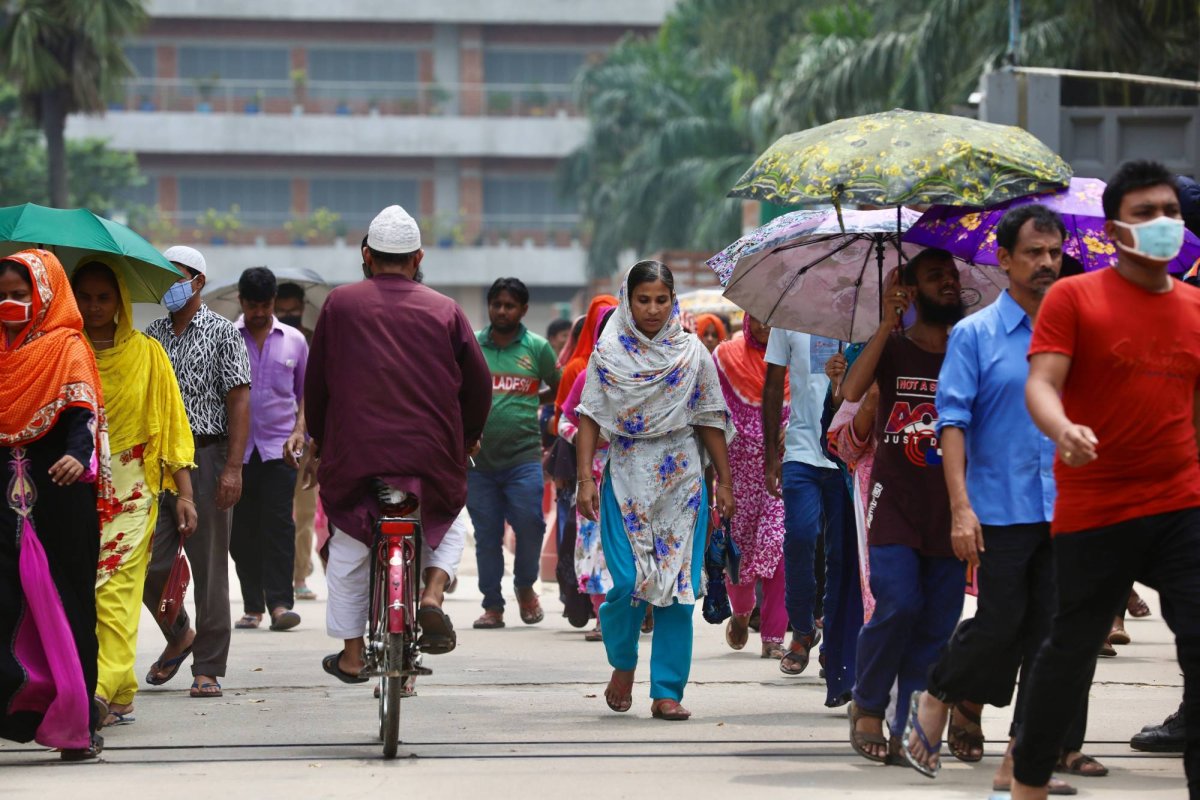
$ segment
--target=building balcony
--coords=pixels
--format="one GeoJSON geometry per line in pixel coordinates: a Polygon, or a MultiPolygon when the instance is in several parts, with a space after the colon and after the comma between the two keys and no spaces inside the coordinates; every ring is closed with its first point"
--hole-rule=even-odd
{"type": "Polygon", "coordinates": [[[223,79],[215,75],[210,78],[133,78],[125,81],[122,95],[108,105],[110,111],[225,113],[252,115],[265,114],[364,116],[427,116],[548,117],[579,116],[572,84],[484,83],[442,85],[434,82],[408,83],[397,82],[252,80],[223,79]]]}
{"type": "Polygon", "coordinates": [[[658,26],[677,0],[509,0],[501,3],[494,0],[441,0],[435,3],[380,3],[376,0],[344,0],[332,4],[324,0],[256,0],[252,4],[241,0],[149,0],[148,9],[152,16],[183,19],[255,19],[283,21],[332,21],[357,20],[380,23],[386,22],[533,25],[563,24],[572,25],[602,24],[613,25],[658,26]]]}

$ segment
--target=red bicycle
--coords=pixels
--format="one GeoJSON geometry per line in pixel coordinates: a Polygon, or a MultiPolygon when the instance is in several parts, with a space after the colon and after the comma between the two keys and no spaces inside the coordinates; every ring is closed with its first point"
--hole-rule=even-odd
{"type": "Polygon", "coordinates": [[[390,487],[378,480],[376,488],[382,512],[375,524],[370,585],[369,629],[362,678],[379,677],[379,732],[385,758],[394,758],[398,748],[402,698],[414,696],[416,676],[432,674],[430,669],[421,666],[422,657],[417,643],[419,632],[417,619],[422,528],[418,515],[420,501],[413,495],[390,487]]]}

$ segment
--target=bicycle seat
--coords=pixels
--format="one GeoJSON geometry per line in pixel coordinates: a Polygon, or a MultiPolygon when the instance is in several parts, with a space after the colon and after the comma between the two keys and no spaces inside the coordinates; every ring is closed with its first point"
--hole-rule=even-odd
{"type": "Polygon", "coordinates": [[[388,516],[408,516],[414,514],[419,507],[419,499],[413,494],[390,486],[380,479],[376,478],[371,482],[379,501],[383,515],[388,516]]]}

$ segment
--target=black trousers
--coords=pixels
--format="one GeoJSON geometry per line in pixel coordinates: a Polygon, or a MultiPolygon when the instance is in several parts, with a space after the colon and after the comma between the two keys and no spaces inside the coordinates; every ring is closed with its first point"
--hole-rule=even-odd
{"type": "MultiPolygon", "coordinates": [[[[1158,590],[1164,619],[1176,637],[1177,656],[1184,675],[1184,719],[1200,720],[1200,507],[1128,520],[1111,526],[1055,536],[1053,543],[1058,601],[1050,635],[1037,654],[1029,681],[1025,722],[1018,733],[1015,751],[1015,778],[1025,785],[1042,786],[1049,780],[1082,695],[1091,680],[1094,659],[1111,626],[1115,610],[1126,600],[1131,582],[1139,581],[1158,590]]],[[[1200,725],[1187,725],[1188,739],[1184,762],[1191,798],[1200,798],[1200,725]]]]}
{"type": "Polygon", "coordinates": [[[281,459],[262,461],[256,449],[243,468],[243,488],[241,497],[234,509],[230,547],[240,584],[245,613],[262,614],[280,607],[290,609],[294,606],[293,571],[295,552],[295,527],[293,517],[293,495],[298,472],[281,459]]]}
{"type": "MultiPolygon", "coordinates": [[[[1049,634],[1056,601],[1052,547],[1049,523],[983,526],[985,550],[980,553],[978,602],[975,616],[960,623],[939,662],[931,670],[927,691],[944,702],[955,703],[965,700],[1000,707],[1009,705],[1020,669],[1022,673],[1010,735],[1015,736],[1025,718],[1028,701],[1028,675],[1038,651],[1049,634]]],[[[1080,698],[1079,712],[1074,715],[1064,741],[1064,749],[1070,753],[1082,749],[1086,729],[1088,692],[1086,686],[1080,698]]]]}

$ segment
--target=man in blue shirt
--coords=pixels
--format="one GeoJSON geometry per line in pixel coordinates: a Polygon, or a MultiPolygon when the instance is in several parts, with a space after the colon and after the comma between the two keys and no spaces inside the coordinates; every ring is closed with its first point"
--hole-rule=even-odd
{"type": "MultiPolygon", "coordinates": [[[[1010,703],[1020,663],[1029,664],[1048,634],[1055,593],[1050,527],[1055,497],[1053,470],[1055,444],[1037,430],[1025,406],[1024,391],[1029,369],[1027,358],[1034,323],[1042,298],[1061,270],[1064,227],[1057,214],[1042,205],[1021,205],[1007,213],[996,229],[999,261],[1010,278],[1010,287],[993,304],[956,325],[951,334],[936,393],[937,427],[944,455],[944,474],[951,505],[954,555],[978,569],[978,607],[975,617],[960,624],[941,659],[932,670],[913,725],[920,728],[931,743],[939,740],[953,708],[952,735],[965,724],[977,732],[978,716],[963,701],[1000,706],[1010,703]]],[[[916,767],[935,768],[939,755],[927,752],[915,730],[905,741],[906,754],[916,767]]],[[[1073,723],[1063,762],[1077,763],[1085,734],[1086,704],[1073,723]]],[[[996,791],[1008,791],[1012,781],[1012,761],[1011,746],[993,780],[996,791]]],[[[1025,715],[1024,686],[1018,692],[1010,736],[1014,737],[1025,715]]],[[[976,746],[952,747],[957,755],[973,762],[982,757],[982,738],[976,746]]]]}

